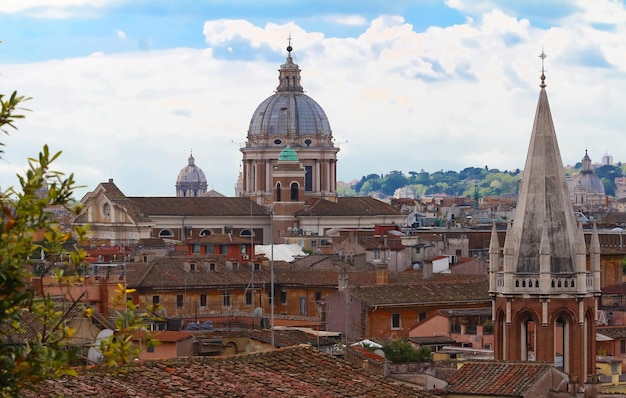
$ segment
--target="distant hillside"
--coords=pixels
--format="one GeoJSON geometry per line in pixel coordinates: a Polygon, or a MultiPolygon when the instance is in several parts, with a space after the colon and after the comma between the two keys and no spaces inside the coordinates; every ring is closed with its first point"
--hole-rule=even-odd
{"type": "MultiPolygon", "coordinates": [[[[418,172],[410,171],[406,175],[402,171],[394,170],[384,175],[370,174],[349,183],[338,182],[338,193],[343,196],[365,196],[378,193],[384,196],[393,196],[397,189],[404,188],[416,198],[440,194],[452,196],[474,197],[477,193],[478,197],[495,196],[518,196],[518,183],[521,176],[520,168],[513,171],[501,171],[497,169],[489,169],[485,166],[484,168],[469,167],[459,171],[439,171],[431,173],[422,170],[418,172]]],[[[615,185],[614,178],[624,176],[624,171],[622,163],[615,165],[604,165],[593,169],[602,181],[607,195],[615,196],[615,185]]],[[[565,173],[571,175],[580,172],[582,164],[578,163],[573,167],[568,167],[565,173]]]]}

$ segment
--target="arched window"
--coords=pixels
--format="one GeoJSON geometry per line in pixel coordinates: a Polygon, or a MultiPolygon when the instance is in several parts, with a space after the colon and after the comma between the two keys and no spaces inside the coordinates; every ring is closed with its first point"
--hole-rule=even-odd
{"type": "Polygon", "coordinates": [[[299,188],[297,183],[293,182],[291,185],[290,190],[291,188],[291,201],[297,201],[299,200],[298,195],[298,188],[299,188]]]}
{"type": "Polygon", "coordinates": [[[281,185],[279,181],[276,185],[276,202],[280,202],[281,200],[281,185]]]}
{"type": "Polygon", "coordinates": [[[241,237],[252,237],[254,236],[254,232],[252,230],[248,229],[245,229],[241,231],[240,234],[241,237]]]}
{"type": "Polygon", "coordinates": [[[169,229],[164,229],[159,232],[159,237],[172,237],[174,235],[172,231],[169,229]]]}
{"type": "Polygon", "coordinates": [[[208,236],[213,234],[211,230],[209,229],[202,229],[199,234],[199,236],[208,236]]]}

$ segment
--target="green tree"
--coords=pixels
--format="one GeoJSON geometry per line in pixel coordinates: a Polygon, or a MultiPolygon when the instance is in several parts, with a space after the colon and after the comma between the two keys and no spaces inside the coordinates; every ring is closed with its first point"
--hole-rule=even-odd
{"type": "MultiPolygon", "coordinates": [[[[148,319],[152,317],[151,315],[158,312],[157,306],[150,306],[144,311],[138,311],[139,306],[126,299],[126,294],[134,292],[134,290],[127,290],[122,284],[118,284],[118,288],[115,295],[113,306],[119,308],[124,308],[115,312],[115,320],[116,332],[101,343],[101,351],[104,357],[104,364],[116,372],[119,371],[120,367],[132,363],[139,355],[143,349],[133,343],[132,339],[135,332],[141,329],[148,319]]],[[[148,347],[158,345],[158,341],[153,340],[151,334],[145,330],[143,338],[145,346],[148,347]]]]}
{"type": "Polygon", "coordinates": [[[399,171],[393,171],[387,175],[384,179],[381,185],[381,189],[385,195],[392,196],[395,192],[396,189],[406,186],[408,183],[408,179],[399,171]]]}
{"type": "MultiPolygon", "coordinates": [[[[60,157],[61,152],[52,153],[46,144],[36,158],[28,158],[28,168],[23,175],[18,175],[19,187],[10,187],[0,194],[1,213],[0,218],[0,397],[20,396],[21,391],[44,379],[76,373],[71,366],[79,349],[67,344],[75,331],[68,326],[69,315],[84,310],[84,316],[90,316],[93,310],[80,304],[82,296],[67,300],[62,307],[49,295],[37,298],[31,282],[34,278],[52,274],[57,285],[71,290],[75,283],[83,282],[85,252],[77,247],[68,252],[65,248],[68,243],[85,239],[88,227],[76,227],[69,231],[61,229],[48,210],[49,206],[61,206],[77,216],[82,209],[71,199],[76,185],[73,173],[68,176],[52,169],[52,165],[60,157]],[[29,261],[33,253],[42,253],[37,267],[31,272],[29,261]],[[35,336],[23,341],[15,340],[25,333],[27,325],[30,331],[36,330],[35,336]],[[43,240],[35,240],[35,236],[43,236],[43,240]]],[[[118,329],[106,348],[107,366],[116,366],[127,363],[138,354],[136,347],[129,347],[132,332],[142,327],[145,315],[137,315],[131,302],[124,310],[118,313],[118,329]]],[[[15,122],[24,117],[20,105],[28,99],[14,92],[10,97],[0,94],[0,131],[5,134],[16,129],[15,122]]],[[[146,335],[148,344],[152,344],[151,337],[146,335]]]]}
{"type": "MultiPolygon", "coordinates": [[[[63,246],[72,238],[72,233],[61,230],[46,210],[47,206],[62,206],[71,211],[78,211],[71,199],[75,184],[73,175],[67,176],[51,169],[52,163],[60,156],[60,152],[52,154],[45,145],[37,158],[29,158],[29,166],[24,175],[18,175],[19,188],[10,187],[0,194],[2,202],[2,214],[0,224],[0,395],[5,396],[18,396],[20,390],[42,379],[72,372],[68,365],[75,355],[75,351],[66,347],[66,342],[73,332],[66,324],[67,312],[59,311],[50,296],[37,299],[30,283],[31,275],[27,260],[35,250],[42,250],[45,254],[44,259],[50,264],[57,262],[64,251],[63,246]],[[35,318],[38,329],[37,337],[29,341],[15,343],[12,339],[24,332],[24,318],[28,314],[35,318]],[[43,242],[37,243],[34,239],[36,232],[44,236],[43,242]]],[[[11,96],[0,95],[0,130],[7,135],[10,129],[16,130],[15,121],[23,118],[21,103],[28,99],[14,92],[11,96]]],[[[65,265],[69,270],[78,268],[86,255],[83,251],[77,250],[70,253],[65,265]]],[[[71,283],[70,273],[58,271],[56,275],[58,283],[71,283]]],[[[85,236],[85,229],[77,228],[73,233],[79,237],[85,236]]],[[[75,302],[70,308],[75,309],[75,302]]]]}
{"type": "Polygon", "coordinates": [[[418,362],[425,362],[431,360],[431,350],[427,347],[414,348],[412,344],[406,340],[402,339],[391,340],[388,344],[383,345],[382,349],[385,354],[385,358],[395,363],[418,362]]]}

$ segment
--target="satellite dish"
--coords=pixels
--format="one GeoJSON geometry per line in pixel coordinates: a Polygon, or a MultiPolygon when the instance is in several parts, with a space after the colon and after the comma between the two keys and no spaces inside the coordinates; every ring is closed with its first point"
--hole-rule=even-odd
{"type": "Polygon", "coordinates": [[[102,340],[107,339],[114,334],[114,331],[110,329],[103,329],[98,333],[94,342],[93,346],[89,348],[87,357],[90,362],[96,364],[101,363],[104,358],[101,349],[102,340]]]}
{"type": "Polygon", "coordinates": [[[385,352],[381,349],[376,349],[374,352],[374,354],[378,355],[384,358],[385,358],[385,352]]]}
{"type": "Polygon", "coordinates": [[[263,309],[261,307],[257,307],[253,310],[252,315],[253,317],[257,318],[261,318],[263,315],[263,309]]]}
{"type": "Polygon", "coordinates": [[[100,331],[96,337],[96,342],[100,341],[98,340],[106,339],[114,334],[114,331],[110,329],[104,329],[100,331]]]}

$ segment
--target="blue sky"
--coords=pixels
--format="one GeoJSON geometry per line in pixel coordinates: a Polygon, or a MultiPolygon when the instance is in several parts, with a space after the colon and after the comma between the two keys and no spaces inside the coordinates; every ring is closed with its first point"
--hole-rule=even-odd
{"type": "Polygon", "coordinates": [[[72,172],[85,188],[77,196],[112,177],[126,195],[173,195],[176,177],[192,150],[197,163],[206,173],[211,188],[232,196],[242,157],[237,147],[245,141],[248,124],[256,106],[275,90],[278,66],[284,61],[288,35],[292,35],[295,59],[301,67],[305,92],[321,104],[328,116],[340,149],[338,177],[344,181],[393,170],[460,170],[466,167],[486,165],[504,170],[523,167],[538,91],[541,49],[545,48],[548,90],[564,164],[580,162],[586,148],[595,162],[608,152],[617,162],[626,160],[623,129],[626,119],[622,108],[626,95],[626,10],[623,1],[603,0],[557,1],[456,0],[321,1],[155,0],[0,0],[0,94],[17,90],[31,97],[29,117],[18,125],[20,130],[3,139],[7,150],[0,162],[0,188],[14,183],[14,176],[44,143],[64,152],[58,165],[63,171],[72,172]]]}

